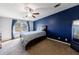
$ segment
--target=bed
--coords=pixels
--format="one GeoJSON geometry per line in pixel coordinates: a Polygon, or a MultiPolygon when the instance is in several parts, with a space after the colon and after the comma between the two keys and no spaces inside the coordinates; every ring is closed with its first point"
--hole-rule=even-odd
{"type": "Polygon", "coordinates": [[[46,37],[46,32],[44,31],[32,31],[28,32],[25,32],[21,33],[21,42],[24,47],[25,47],[29,44],[28,43],[34,40],[37,39],[38,40],[35,41],[40,40],[42,39],[38,39],[36,38],[45,37],[46,37]]]}

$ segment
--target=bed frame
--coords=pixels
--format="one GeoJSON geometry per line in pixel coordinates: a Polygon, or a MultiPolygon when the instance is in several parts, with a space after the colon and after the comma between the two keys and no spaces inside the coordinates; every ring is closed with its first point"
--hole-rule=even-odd
{"type": "Polygon", "coordinates": [[[21,37],[21,42],[24,48],[27,50],[32,46],[33,46],[46,38],[46,32],[44,31],[32,31],[34,32],[30,32],[22,33],[20,37],[21,37]]]}
{"type": "Polygon", "coordinates": [[[28,42],[26,46],[25,45],[25,50],[27,50],[34,46],[35,45],[39,43],[45,39],[46,39],[46,36],[41,36],[43,37],[39,37],[32,40],[28,42]]]}

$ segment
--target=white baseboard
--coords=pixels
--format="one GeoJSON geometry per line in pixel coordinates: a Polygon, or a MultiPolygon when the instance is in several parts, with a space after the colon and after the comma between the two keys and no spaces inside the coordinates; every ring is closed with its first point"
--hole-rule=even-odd
{"type": "Polygon", "coordinates": [[[13,39],[17,39],[21,37],[16,37],[13,39]]]}
{"type": "Polygon", "coordinates": [[[48,37],[46,38],[54,41],[56,41],[62,43],[69,45],[71,44],[64,42],[54,39],[48,37]]]}
{"type": "MultiPolygon", "coordinates": [[[[3,42],[1,43],[6,42],[14,39],[5,39],[1,41],[3,42]]],[[[21,37],[15,37],[17,38],[13,38],[15,39],[19,39],[21,37]]]]}

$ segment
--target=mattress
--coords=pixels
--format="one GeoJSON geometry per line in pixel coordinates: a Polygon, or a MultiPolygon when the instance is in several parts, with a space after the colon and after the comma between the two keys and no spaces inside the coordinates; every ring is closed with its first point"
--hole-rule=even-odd
{"type": "Polygon", "coordinates": [[[36,38],[43,37],[41,36],[46,36],[46,32],[44,31],[32,31],[28,32],[25,32],[21,33],[21,44],[22,42],[23,46],[26,46],[28,42],[36,38]]]}

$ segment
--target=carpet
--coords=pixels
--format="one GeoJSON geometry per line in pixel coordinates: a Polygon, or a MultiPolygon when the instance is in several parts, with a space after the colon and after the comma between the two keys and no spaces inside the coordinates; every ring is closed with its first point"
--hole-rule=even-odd
{"type": "Polygon", "coordinates": [[[61,43],[53,40],[46,39],[33,46],[29,49],[27,50],[29,54],[34,55],[79,55],[79,53],[74,50],[71,48],[70,47],[68,44],[61,43]]]}

